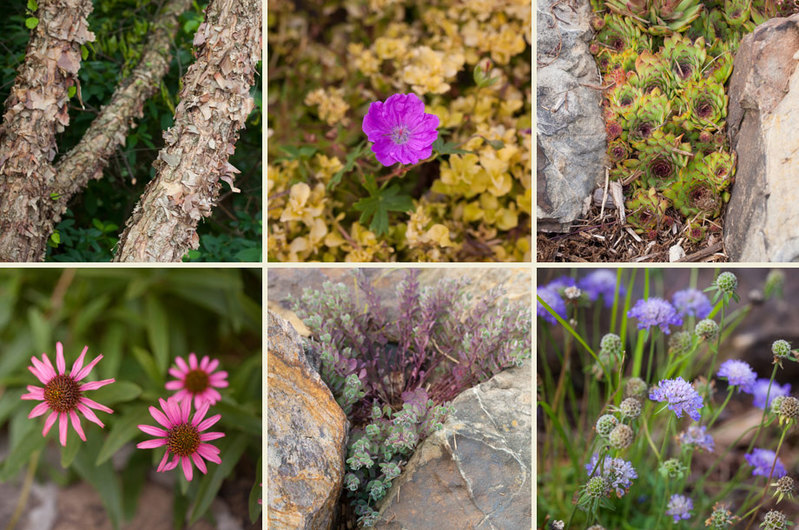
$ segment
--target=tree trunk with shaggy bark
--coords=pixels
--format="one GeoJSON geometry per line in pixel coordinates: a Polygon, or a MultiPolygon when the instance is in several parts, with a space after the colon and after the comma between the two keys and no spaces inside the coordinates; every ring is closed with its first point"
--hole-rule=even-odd
{"type": "Polygon", "coordinates": [[[141,118],[143,105],[157,90],[168,71],[172,56],[172,43],[179,27],[178,17],[191,6],[191,0],[169,0],[153,23],[140,60],[129,76],[118,85],[108,104],[104,106],[78,144],[53,165],[57,150],[55,135],[68,125],[68,89],[77,84],[77,75],[80,65],[80,45],[94,39],[85,20],[92,8],[91,0],[40,0],[38,12],[39,24],[33,31],[25,59],[6,104],[6,109],[0,129],[0,261],[42,261],[45,255],[47,241],[71,198],[85,188],[89,180],[101,178],[111,156],[124,141],[137,116],[141,118]]]}
{"type": "Polygon", "coordinates": [[[237,170],[228,161],[242,128],[254,105],[250,90],[254,83],[257,63],[261,54],[261,0],[212,0],[206,10],[206,18],[195,34],[196,59],[185,75],[173,126],[164,135],[165,145],[154,164],[157,176],[150,182],[128,221],[120,240],[115,260],[123,262],[138,261],[156,262],[179,261],[190,249],[199,247],[199,238],[196,232],[198,221],[210,215],[217,201],[223,179],[235,192],[234,180],[237,170]]]}

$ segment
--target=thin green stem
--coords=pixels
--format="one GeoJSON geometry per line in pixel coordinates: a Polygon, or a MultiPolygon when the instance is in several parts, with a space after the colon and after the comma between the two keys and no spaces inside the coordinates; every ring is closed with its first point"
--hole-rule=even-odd
{"type": "Polygon", "coordinates": [[[730,386],[725,400],[721,406],[715,412],[713,416],[707,426],[709,430],[715,422],[722,411],[726,406],[731,398],[735,387],[734,386],[730,386]]]}

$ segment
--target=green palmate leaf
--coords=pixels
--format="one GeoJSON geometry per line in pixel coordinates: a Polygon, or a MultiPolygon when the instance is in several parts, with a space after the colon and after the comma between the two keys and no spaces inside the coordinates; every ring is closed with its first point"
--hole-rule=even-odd
{"type": "Polygon", "coordinates": [[[110,459],[117,450],[141,433],[137,426],[140,424],[147,424],[152,419],[147,409],[138,407],[128,411],[119,417],[117,421],[110,427],[108,435],[104,443],[97,456],[96,465],[100,465],[110,459]]]}
{"type": "Polygon", "coordinates": [[[146,325],[147,333],[154,355],[156,366],[161,374],[166,373],[170,361],[169,346],[169,318],[166,311],[158,298],[154,295],[148,295],[146,299],[146,325]]]}
{"type": "Polygon", "coordinates": [[[388,232],[389,224],[388,211],[408,212],[414,208],[411,196],[402,194],[398,186],[394,185],[378,189],[372,176],[368,176],[365,187],[371,196],[361,199],[354,204],[354,208],[362,213],[360,217],[360,223],[365,224],[371,219],[369,229],[379,236],[388,232]]]}
{"type": "Polygon", "coordinates": [[[221,459],[221,464],[217,465],[212,463],[208,465],[208,474],[202,478],[196,498],[196,502],[191,513],[190,524],[197,522],[207,511],[218,492],[223,480],[231,473],[244,451],[251,437],[245,434],[238,434],[223,439],[219,444],[221,459]]]}
{"type": "Polygon", "coordinates": [[[159,371],[151,354],[146,350],[137,346],[132,346],[132,352],[134,356],[143,369],[148,375],[152,381],[156,383],[156,386],[160,386],[164,384],[164,379],[161,371],[159,371]]]}
{"type": "Polygon", "coordinates": [[[227,397],[223,397],[223,399],[214,406],[215,412],[220,413],[226,425],[234,426],[234,428],[250,435],[261,436],[262,432],[262,427],[259,415],[260,411],[254,410],[254,407],[246,407],[235,402],[227,397]]]}
{"type": "Polygon", "coordinates": [[[112,406],[118,403],[130,401],[138,397],[142,392],[142,388],[133,383],[126,381],[118,381],[91,392],[91,399],[108,406],[112,406]]]}
{"type": "Polygon", "coordinates": [[[262,474],[262,458],[259,457],[256,469],[256,480],[251,490],[249,497],[249,511],[250,521],[255,524],[262,510],[262,506],[259,502],[262,498],[263,493],[262,492],[261,480],[262,474]]]}
{"type": "Polygon", "coordinates": [[[432,145],[433,150],[438,153],[442,155],[455,154],[464,154],[473,153],[473,151],[461,149],[457,147],[458,144],[454,142],[445,142],[439,137],[432,145]]]}
{"type": "Polygon", "coordinates": [[[84,449],[77,454],[72,466],[79,476],[91,484],[99,495],[115,529],[119,528],[122,517],[122,492],[118,477],[109,461],[99,466],[95,466],[95,456],[100,449],[101,437],[88,437],[84,449]]]}

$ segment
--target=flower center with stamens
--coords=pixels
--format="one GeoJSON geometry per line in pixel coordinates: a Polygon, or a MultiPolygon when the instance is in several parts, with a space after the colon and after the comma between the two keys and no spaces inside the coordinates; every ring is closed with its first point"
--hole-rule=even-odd
{"type": "Polygon", "coordinates": [[[189,456],[195,453],[200,444],[200,434],[196,427],[190,424],[184,423],[176,426],[170,429],[167,434],[167,447],[170,452],[178,456],[184,457],[189,456]]]}
{"type": "Polygon", "coordinates": [[[209,376],[204,370],[196,369],[188,372],[185,377],[185,386],[188,391],[194,394],[202,393],[204,391],[209,387],[209,376]]]}
{"type": "Polygon", "coordinates": [[[401,145],[407,143],[409,138],[410,133],[409,128],[405,125],[398,125],[392,129],[390,135],[393,142],[397,145],[401,145]]]}
{"type": "Polygon", "coordinates": [[[71,377],[65,374],[61,374],[55,376],[44,388],[44,399],[52,410],[59,413],[66,413],[75,409],[82,396],[78,383],[71,377]]]}

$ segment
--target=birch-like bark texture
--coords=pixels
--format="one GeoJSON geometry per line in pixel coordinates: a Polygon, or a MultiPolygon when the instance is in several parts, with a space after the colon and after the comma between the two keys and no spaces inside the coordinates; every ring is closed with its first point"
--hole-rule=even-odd
{"type": "Polygon", "coordinates": [[[194,40],[196,59],[185,74],[174,126],[164,133],[165,145],[154,164],[156,176],[149,184],[134,210],[120,239],[115,261],[171,262],[181,260],[188,250],[200,246],[196,228],[199,220],[210,215],[219,195],[222,179],[233,187],[234,174],[238,172],[227,160],[233,154],[238,135],[254,105],[249,92],[254,82],[257,62],[261,54],[261,0],[212,0],[207,8],[205,21],[197,30],[194,40]]]}
{"type": "Polygon", "coordinates": [[[168,71],[172,56],[172,45],[179,27],[179,16],[191,7],[191,0],[169,0],[153,23],[140,60],[129,76],[120,82],[110,100],[101,110],[76,146],[52,166],[52,160],[56,153],[55,132],[61,132],[68,123],[67,91],[75,82],[80,61],[80,44],[94,39],[85,22],[92,5],[90,0],[42,0],[38,13],[40,22],[34,33],[14,88],[6,104],[7,110],[0,132],[0,261],[42,261],[45,255],[47,240],[66,209],[70,198],[84,189],[91,178],[99,179],[116,149],[124,143],[129,130],[142,115],[143,105],[157,90],[168,71]],[[50,70],[42,70],[39,59],[43,46],[47,51],[50,70]],[[58,28],[44,31],[39,35],[39,28],[58,28]],[[41,155],[33,156],[37,146],[41,155]]]}
{"type": "Polygon", "coordinates": [[[29,261],[42,258],[46,241],[52,230],[52,223],[43,222],[52,210],[50,191],[56,176],[52,163],[57,151],[55,135],[68,125],[68,89],[76,84],[81,58],[81,44],[95,39],[88,27],[87,18],[93,8],[91,0],[41,0],[36,14],[39,21],[32,33],[25,57],[6,102],[0,133],[0,261],[29,261]]]}

